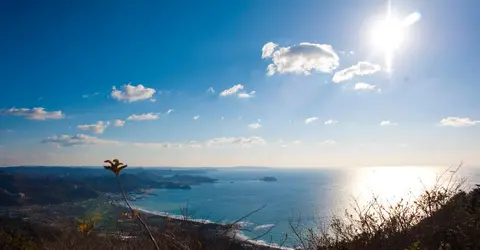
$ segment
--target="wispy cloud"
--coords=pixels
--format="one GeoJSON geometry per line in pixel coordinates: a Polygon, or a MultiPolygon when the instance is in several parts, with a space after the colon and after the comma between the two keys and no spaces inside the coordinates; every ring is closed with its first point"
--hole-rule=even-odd
{"type": "Polygon", "coordinates": [[[123,127],[125,123],[125,121],[118,119],[117,119],[113,121],[113,126],[118,127],[123,127]]]}
{"type": "Polygon", "coordinates": [[[187,145],[188,147],[195,148],[202,148],[203,146],[202,144],[196,141],[192,141],[194,140],[190,141],[187,145]]]}
{"type": "Polygon", "coordinates": [[[128,117],[127,120],[137,121],[154,120],[158,119],[159,117],[159,113],[145,113],[138,115],[134,114],[128,117]]]}
{"type": "Polygon", "coordinates": [[[154,103],[156,102],[156,99],[154,98],[152,98],[148,100],[151,102],[154,103]]]}
{"type": "Polygon", "coordinates": [[[138,147],[157,148],[180,148],[184,146],[180,143],[172,143],[154,142],[136,142],[132,144],[133,146],[138,147]]]}
{"type": "Polygon", "coordinates": [[[214,88],[213,87],[209,87],[207,90],[208,93],[210,93],[214,94],[215,92],[214,88]]]}
{"type": "Polygon", "coordinates": [[[319,117],[311,117],[304,120],[305,124],[308,124],[313,122],[319,119],[317,118],[319,117]]]}
{"type": "Polygon", "coordinates": [[[338,123],[338,121],[336,120],[331,119],[326,121],[323,123],[326,125],[334,125],[338,123]]]}
{"type": "Polygon", "coordinates": [[[99,95],[99,92],[96,92],[92,94],[83,94],[82,97],[83,98],[85,99],[93,96],[99,95]]]}
{"type": "Polygon", "coordinates": [[[354,89],[354,90],[359,91],[374,91],[381,92],[381,89],[378,88],[374,85],[363,82],[359,82],[355,84],[354,89]]]}
{"type": "Polygon", "coordinates": [[[319,143],[319,144],[323,146],[326,146],[338,144],[337,143],[335,140],[326,140],[319,143]]]}
{"type": "Polygon", "coordinates": [[[102,134],[105,130],[110,124],[110,122],[99,121],[95,124],[91,124],[79,125],[78,124],[77,129],[81,130],[90,131],[96,134],[102,134]]]}
{"type": "Polygon", "coordinates": [[[381,70],[381,68],[379,65],[364,61],[362,61],[357,63],[357,64],[345,69],[336,72],[331,80],[335,83],[337,83],[351,79],[355,76],[360,76],[372,74],[377,72],[381,70]]]}
{"type": "Polygon", "coordinates": [[[249,128],[252,129],[257,129],[261,127],[261,123],[260,125],[257,121],[257,123],[253,123],[248,125],[249,128]]]}
{"type": "Polygon", "coordinates": [[[302,143],[301,140],[294,140],[292,143],[297,145],[302,143]]]}
{"type": "Polygon", "coordinates": [[[398,125],[398,123],[387,120],[383,120],[385,121],[381,121],[380,126],[394,126],[398,125]]]}
{"type": "Polygon", "coordinates": [[[354,51],[350,51],[340,50],[337,52],[342,55],[354,55],[355,54],[354,51]]]}
{"type": "Polygon", "coordinates": [[[57,145],[55,146],[64,147],[76,146],[89,145],[98,145],[115,144],[119,144],[119,141],[101,139],[96,137],[90,136],[83,134],[77,134],[75,135],[67,135],[55,136],[49,137],[41,141],[43,143],[51,143],[57,145]]]}
{"type": "Polygon", "coordinates": [[[174,110],[175,109],[170,109],[165,113],[167,114],[171,114],[174,110]]]}
{"type": "Polygon", "coordinates": [[[331,45],[325,44],[318,44],[305,42],[300,44],[287,47],[280,47],[276,44],[269,42],[264,45],[262,49],[262,59],[271,59],[272,63],[267,66],[267,75],[272,75],[276,73],[290,73],[308,75],[315,71],[317,72],[330,73],[339,66],[339,58],[331,45]]]}
{"type": "Polygon", "coordinates": [[[238,92],[244,89],[244,86],[241,84],[237,84],[228,89],[223,90],[219,95],[222,97],[224,97],[236,94],[238,92]]]}
{"type": "Polygon", "coordinates": [[[63,111],[46,111],[45,108],[41,107],[37,107],[32,109],[24,108],[12,108],[8,109],[0,110],[0,114],[4,115],[8,115],[21,116],[31,120],[37,120],[58,119],[62,119],[66,116],[61,112],[63,111]]]}
{"type": "Polygon", "coordinates": [[[249,93],[240,93],[238,94],[238,98],[251,98],[255,97],[255,95],[256,91],[252,91],[249,93]]]}
{"type": "Polygon", "coordinates": [[[144,86],[140,84],[136,86],[132,85],[130,83],[122,86],[120,90],[117,90],[115,86],[112,87],[111,97],[116,100],[126,102],[133,102],[145,100],[152,98],[153,94],[155,94],[155,89],[151,88],[144,87],[144,86]]]}
{"type": "Polygon", "coordinates": [[[478,120],[472,120],[469,118],[452,117],[448,117],[442,119],[439,124],[442,126],[457,127],[467,127],[474,126],[480,124],[480,121],[478,120]]]}
{"type": "Polygon", "coordinates": [[[197,120],[201,117],[198,115],[197,115],[193,117],[193,120],[197,120]]]}
{"type": "Polygon", "coordinates": [[[266,143],[266,141],[261,137],[253,136],[255,137],[220,137],[209,140],[205,144],[209,146],[226,145],[236,145],[245,146],[258,145],[262,145],[266,143]]]}

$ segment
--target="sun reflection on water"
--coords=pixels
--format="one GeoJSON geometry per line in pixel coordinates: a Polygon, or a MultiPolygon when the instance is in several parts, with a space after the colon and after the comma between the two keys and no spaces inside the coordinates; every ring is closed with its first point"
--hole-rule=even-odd
{"type": "Polygon", "coordinates": [[[393,204],[403,199],[414,199],[424,192],[426,190],[434,185],[442,169],[422,167],[370,167],[368,168],[363,168],[359,170],[355,179],[350,187],[350,191],[354,198],[361,204],[365,204],[373,198],[373,196],[377,197],[384,202],[393,204]]]}

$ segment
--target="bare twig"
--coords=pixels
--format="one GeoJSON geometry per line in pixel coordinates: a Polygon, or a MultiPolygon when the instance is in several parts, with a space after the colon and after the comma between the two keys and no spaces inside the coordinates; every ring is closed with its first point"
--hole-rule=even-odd
{"type": "Polygon", "coordinates": [[[229,231],[236,227],[236,224],[244,219],[261,210],[267,206],[265,205],[264,205],[257,209],[256,209],[249,213],[241,217],[235,221],[227,225],[228,229],[223,232],[222,236],[226,235],[229,231]]]}
{"type": "Polygon", "coordinates": [[[155,239],[147,225],[143,220],[140,215],[140,214],[137,215],[135,211],[131,206],[129,203],[125,193],[122,185],[119,179],[118,175],[116,175],[116,179],[122,194],[123,198],[131,212],[132,212],[132,215],[138,218],[141,223],[148,233],[150,238],[154,244],[157,250],[161,250],[160,249],[155,239]]]}
{"type": "Polygon", "coordinates": [[[307,249],[306,245],[303,240],[303,238],[297,230],[297,229],[293,224],[291,220],[289,220],[289,223],[290,227],[302,245],[303,249],[307,249]]]}

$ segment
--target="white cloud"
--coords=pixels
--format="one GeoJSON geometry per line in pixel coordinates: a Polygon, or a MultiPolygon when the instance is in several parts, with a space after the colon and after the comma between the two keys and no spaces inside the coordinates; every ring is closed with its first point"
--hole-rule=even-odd
{"type": "Polygon", "coordinates": [[[180,143],[171,143],[153,142],[136,142],[132,144],[132,145],[136,147],[156,148],[180,148],[184,146],[180,143]]]}
{"type": "Polygon", "coordinates": [[[249,93],[240,93],[238,94],[238,98],[251,98],[255,97],[255,95],[256,91],[252,91],[249,93]]]}
{"type": "Polygon", "coordinates": [[[318,143],[323,146],[334,145],[338,143],[334,140],[325,140],[325,141],[318,143]]]}
{"type": "Polygon", "coordinates": [[[278,45],[272,42],[267,42],[262,48],[262,59],[264,59],[272,57],[275,50],[275,49],[278,45]]]}
{"type": "Polygon", "coordinates": [[[147,88],[140,84],[136,86],[132,85],[130,83],[121,87],[121,90],[117,90],[115,86],[112,87],[111,97],[119,101],[129,102],[133,102],[150,99],[156,91],[152,88],[147,88]]]}
{"type": "Polygon", "coordinates": [[[125,123],[125,121],[118,119],[116,119],[115,121],[114,119],[113,126],[118,127],[123,127],[125,123]]]}
{"type": "Polygon", "coordinates": [[[26,119],[35,120],[59,119],[63,119],[65,117],[62,111],[50,111],[52,112],[45,111],[45,108],[41,107],[31,108],[33,109],[23,108],[12,108],[4,110],[0,110],[0,114],[7,115],[22,116],[28,118],[26,119]]]}
{"type": "Polygon", "coordinates": [[[301,142],[300,140],[296,140],[292,142],[292,143],[297,145],[302,143],[301,142]]]}
{"type": "Polygon", "coordinates": [[[261,127],[261,123],[260,125],[257,121],[257,123],[253,123],[248,125],[249,128],[253,129],[257,129],[261,127]]]}
{"type": "Polygon", "coordinates": [[[208,93],[213,93],[211,94],[215,93],[215,91],[213,87],[209,87],[207,90],[208,93]]]}
{"type": "Polygon", "coordinates": [[[308,124],[313,122],[319,119],[317,118],[319,117],[312,117],[305,119],[305,124],[308,124]]]}
{"type": "Polygon", "coordinates": [[[398,123],[387,120],[385,120],[381,122],[380,125],[381,126],[394,126],[398,125],[398,123]]]}
{"type": "Polygon", "coordinates": [[[138,115],[134,114],[128,117],[127,120],[138,121],[151,120],[155,120],[159,118],[159,114],[157,113],[146,113],[138,115]]]}
{"type": "Polygon", "coordinates": [[[256,91],[251,91],[250,93],[246,92],[238,92],[244,89],[244,86],[241,84],[237,84],[230,88],[223,91],[219,94],[222,97],[224,97],[237,94],[237,97],[240,98],[251,98],[255,97],[255,95],[256,91]]]}
{"type": "Polygon", "coordinates": [[[105,130],[110,124],[110,122],[107,122],[99,121],[95,124],[91,124],[79,125],[78,124],[77,129],[83,130],[87,130],[92,132],[96,134],[102,134],[105,130]]]}
{"type": "Polygon", "coordinates": [[[345,69],[336,72],[333,77],[332,80],[333,82],[337,83],[351,79],[356,75],[360,76],[372,74],[376,72],[381,70],[381,68],[379,65],[370,63],[365,61],[362,61],[357,63],[357,64],[345,69]]]}
{"type": "Polygon", "coordinates": [[[197,115],[193,117],[193,120],[198,120],[200,116],[198,115],[197,115]]]}
{"type": "Polygon", "coordinates": [[[156,99],[152,98],[148,100],[151,102],[154,103],[156,102],[156,99]]]}
{"type": "Polygon", "coordinates": [[[174,110],[175,109],[170,109],[165,113],[167,114],[171,114],[174,110]]]}
{"type": "Polygon", "coordinates": [[[60,147],[80,146],[83,145],[98,145],[115,144],[119,144],[119,142],[117,141],[110,140],[106,140],[95,137],[82,134],[77,134],[75,135],[65,135],[49,137],[43,140],[42,139],[42,143],[52,143],[60,147]]]}
{"type": "Polygon", "coordinates": [[[326,125],[334,125],[338,123],[338,121],[336,120],[331,119],[326,121],[323,123],[326,125]]]}
{"type": "Polygon", "coordinates": [[[474,126],[480,124],[480,121],[478,120],[472,120],[469,118],[451,117],[447,117],[449,118],[444,118],[440,121],[440,125],[442,126],[459,127],[465,127],[474,126]]]}
{"type": "Polygon", "coordinates": [[[363,82],[359,82],[355,84],[354,89],[354,90],[359,91],[374,91],[381,92],[381,89],[378,88],[374,85],[363,82]]]}
{"type": "Polygon", "coordinates": [[[237,84],[232,87],[221,92],[220,95],[221,96],[223,97],[235,94],[239,91],[244,89],[244,86],[241,84],[237,84]]]}
{"type": "Polygon", "coordinates": [[[257,145],[261,145],[266,143],[266,142],[263,138],[254,136],[255,137],[221,137],[212,139],[206,142],[207,146],[226,145],[239,145],[244,146],[257,145]]]}
{"type": "Polygon", "coordinates": [[[288,47],[281,47],[273,46],[272,42],[265,44],[262,50],[262,59],[272,58],[272,63],[267,66],[267,75],[272,75],[277,72],[282,74],[285,73],[291,73],[309,75],[314,71],[326,73],[330,73],[339,66],[339,58],[333,49],[331,45],[326,44],[302,43],[288,47]]]}

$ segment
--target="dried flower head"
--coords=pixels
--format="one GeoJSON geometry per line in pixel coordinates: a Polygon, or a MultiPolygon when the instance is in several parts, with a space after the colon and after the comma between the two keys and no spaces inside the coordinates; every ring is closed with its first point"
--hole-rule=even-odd
{"type": "Polygon", "coordinates": [[[140,215],[139,214],[136,210],[133,214],[131,213],[126,212],[122,212],[121,216],[122,215],[124,217],[129,218],[127,219],[132,219],[140,215]]]}
{"type": "Polygon", "coordinates": [[[84,233],[88,235],[89,234],[90,234],[93,229],[94,225],[95,224],[91,222],[81,221],[83,222],[79,222],[78,227],[78,229],[79,231],[84,233]]]}
{"type": "Polygon", "coordinates": [[[108,163],[110,165],[104,165],[104,168],[113,172],[118,176],[122,170],[126,168],[127,166],[122,163],[117,159],[113,159],[113,161],[109,160],[105,160],[104,163],[108,163]]]}

